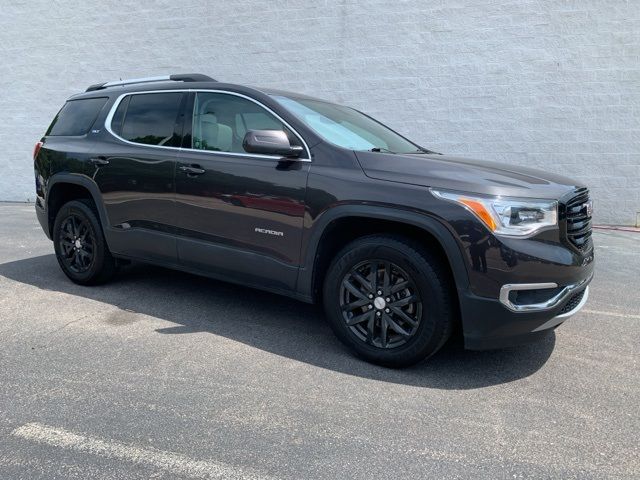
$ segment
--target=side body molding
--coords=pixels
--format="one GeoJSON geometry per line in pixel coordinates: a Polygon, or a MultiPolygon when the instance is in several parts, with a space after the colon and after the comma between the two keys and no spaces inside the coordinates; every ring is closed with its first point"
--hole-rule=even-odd
{"type": "Polygon", "coordinates": [[[313,302],[316,287],[313,283],[317,256],[323,234],[331,223],[342,218],[351,217],[360,217],[398,222],[403,223],[417,227],[432,235],[440,244],[445,252],[452,271],[458,292],[468,291],[469,285],[469,279],[463,253],[453,234],[444,224],[434,217],[407,210],[373,205],[360,205],[348,204],[331,208],[316,218],[311,227],[305,227],[311,231],[305,234],[307,240],[303,246],[303,263],[299,271],[297,285],[298,296],[313,302]]]}

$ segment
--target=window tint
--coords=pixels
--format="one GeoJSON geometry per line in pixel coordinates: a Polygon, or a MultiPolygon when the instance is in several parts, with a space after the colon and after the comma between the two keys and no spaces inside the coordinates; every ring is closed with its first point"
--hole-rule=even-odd
{"type": "Polygon", "coordinates": [[[119,134],[124,139],[138,143],[163,146],[180,146],[180,140],[179,135],[175,135],[175,128],[183,93],[154,93],[131,95],[127,105],[120,104],[111,125],[112,130],[117,133],[114,127],[118,129],[121,121],[121,130],[119,134]]]}
{"type": "Polygon", "coordinates": [[[249,130],[284,130],[287,134],[292,145],[302,145],[299,139],[279,120],[273,115],[262,107],[254,102],[244,98],[229,94],[198,92],[195,99],[192,130],[192,148],[196,149],[240,153],[246,153],[242,145],[245,134],[249,130]]]}
{"type": "Polygon", "coordinates": [[[66,103],[55,117],[48,130],[46,135],[61,136],[79,136],[87,133],[95,121],[101,109],[109,98],[104,97],[94,98],[76,100],[71,100],[66,103]]]}

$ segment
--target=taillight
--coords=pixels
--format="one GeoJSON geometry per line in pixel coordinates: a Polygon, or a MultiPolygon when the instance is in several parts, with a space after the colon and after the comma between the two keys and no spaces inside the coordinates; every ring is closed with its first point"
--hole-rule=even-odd
{"type": "Polygon", "coordinates": [[[35,160],[43,144],[44,143],[40,141],[35,144],[33,152],[33,160],[35,160]]]}

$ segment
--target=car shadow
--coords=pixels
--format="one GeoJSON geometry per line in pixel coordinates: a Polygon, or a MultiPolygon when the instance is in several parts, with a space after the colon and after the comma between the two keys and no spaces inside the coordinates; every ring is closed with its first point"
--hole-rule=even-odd
{"type": "MultiPolygon", "coordinates": [[[[187,334],[195,332],[210,332],[285,357],[342,373],[381,381],[427,388],[448,389],[472,389],[510,382],[532,375],[546,363],[555,346],[555,335],[552,331],[545,339],[535,344],[509,349],[477,352],[464,350],[460,340],[452,340],[439,352],[427,361],[406,369],[396,370],[375,366],[353,357],[332,333],[324,319],[321,308],[277,295],[184,273],[142,264],[135,264],[123,269],[111,283],[101,286],[85,287],[74,284],[65,277],[58,266],[55,257],[51,254],[0,264],[0,275],[41,289],[62,292],[113,305],[124,311],[140,313],[169,321],[176,325],[155,330],[161,334],[187,334]]],[[[126,325],[127,314],[105,317],[104,322],[116,326],[126,325]]]]}

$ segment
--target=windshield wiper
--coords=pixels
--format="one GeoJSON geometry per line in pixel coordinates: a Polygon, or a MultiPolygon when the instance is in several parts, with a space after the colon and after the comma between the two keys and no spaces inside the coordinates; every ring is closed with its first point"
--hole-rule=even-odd
{"type": "Polygon", "coordinates": [[[398,152],[396,152],[392,151],[383,147],[374,147],[369,150],[369,151],[374,152],[381,152],[394,154],[398,152]]]}
{"type": "Polygon", "coordinates": [[[441,153],[433,151],[427,149],[419,146],[417,150],[413,152],[408,152],[411,154],[434,154],[441,155],[441,153]]]}
{"type": "MultiPolygon", "coordinates": [[[[427,149],[422,147],[418,147],[417,151],[406,152],[402,154],[434,154],[441,155],[441,153],[433,151],[427,149]]],[[[398,152],[393,151],[383,147],[374,147],[369,150],[369,151],[374,152],[381,152],[386,153],[397,154],[398,152]]]]}

